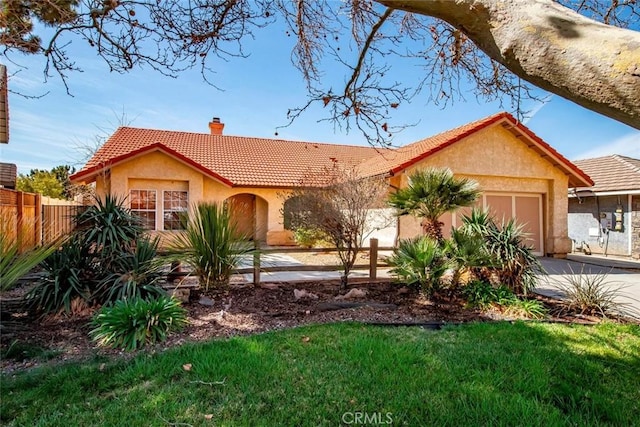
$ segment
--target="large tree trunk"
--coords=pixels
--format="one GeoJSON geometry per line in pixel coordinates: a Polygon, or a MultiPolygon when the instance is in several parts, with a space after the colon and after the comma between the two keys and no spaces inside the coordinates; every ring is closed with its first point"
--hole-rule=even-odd
{"type": "Polygon", "coordinates": [[[490,57],[503,65],[515,74],[535,85],[640,130],[640,33],[599,23],[549,0],[375,0],[389,7],[441,19],[464,32],[472,41],[490,57]]]}

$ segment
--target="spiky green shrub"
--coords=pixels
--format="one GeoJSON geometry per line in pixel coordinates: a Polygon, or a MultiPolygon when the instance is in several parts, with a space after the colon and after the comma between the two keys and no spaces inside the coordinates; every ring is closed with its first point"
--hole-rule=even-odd
{"type": "Polygon", "coordinates": [[[158,277],[157,266],[151,263],[151,259],[156,256],[157,244],[142,238],[142,230],[139,220],[126,206],[126,198],[108,195],[103,198],[96,197],[93,205],[77,213],[74,217],[76,228],[68,240],[43,263],[48,276],[35,286],[28,296],[32,306],[45,313],[62,310],[70,312],[72,300],[80,298],[89,305],[97,303],[102,304],[121,298],[162,294],[161,290],[154,286],[158,277]]]}
{"type": "Polygon", "coordinates": [[[71,312],[71,304],[74,299],[79,298],[88,303],[92,301],[95,284],[94,278],[98,267],[92,260],[89,248],[77,236],[73,236],[47,257],[41,264],[47,274],[45,278],[41,279],[30,291],[27,295],[27,301],[32,308],[46,313],[62,311],[71,312]]]}
{"type": "MultiPolygon", "coordinates": [[[[496,275],[499,283],[506,285],[514,292],[520,294],[526,294],[537,285],[537,274],[544,271],[538,259],[533,253],[532,248],[526,243],[527,235],[524,231],[523,226],[516,223],[514,219],[503,222],[499,227],[487,211],[481,211],[474,209],[470,215],[463,217],[463,229],[468,233],[477,235],[483,238],[486,250],[496,263],[496,267],[491,269],[496,275]]],[[[475,273],[481,279],[488,279],[483,272],[486,268],[476,268],[475,273]]]]}
{"type": "Polygon", "coordinates": [[[99,300],[104,303],[121,300],[165,295],[165,291],[159,286],[159,281],[163,275],[161,263],[156,260],[159,241],[158,237],[152,239],[144,237],[139,237],[136,242],[134,251],[130,253],[123,253],[120,257],[116,258],[113,264],[114,270],[100,281],[96,290],[99,300]]]}
{"type": "Polygon", "coordinates": [[[459,286],[463,276],[467,275],[467,281],[474,278],[474,271],[483,268],[491,267],[496,265],[494,258],[488,251],[482,236],[464,229],[461,228],[457,229],[452,229],[451,237],[443,242],[443,248],[449,259],[451,261],[450,266],[452,272],[451,285],[452,288],[459,286]]]}
{"type": "Polygon", "coordinates": [[[561,278],[551,280],[554,286],[560,289],[564,295],[563,300],[568,304],[568,309],[582,314],[599,315],[605,317],[614,313],[625,314],[624,304],[619,299],[622,295],[623,285],[617,282],[611,281],[608,273],[593,273],[585,271],[585,266],[582,265],[580,271],[576,272],[570,267],[570,274],[565,275],[561,278]]]}
{"type": "Polygon", "coordinates": [[[239,232],[234,221],[225,207],[217,203],[199,203],[193,210],[193,214],[187,219],[184,232],[176,236],[169,249],[171,256],[190,266],[199,278],[201,286],[206,290],[226,287],[233,271],[240,263],[242,259],[255,252],[253,245],[248,239],[239,232]]]}
{"type": "Polygon", "coordinates": [[[450,265],[445,253],[440,245],[436,240],[426,236],[421,236],[414,238],[401,240],[397,248],[387,260],[389,265],[393,267],[389,272],[407,285],[420,289],[426,296],[431,296],[441,288],[441,280],[450,265]]]}
{"type": "Polygon", "coordinates": [[[110,268],[112,264],[125,253],[130,253],[135,245],[135,241],[141,234],[143,230],[139,218],[131,212],[127,205],[125,198],[107,194],[104,198],[95,197],[93,205],[81,211],[74,217],[75,233],[86,246],[90,248],[92,256],[96,258],[104,268],[110,268]]]}
{"type": "Polygon", "coordinates": [[[181,329],[188,323],[186,310],[181,306],[179,300],[163,296],[149,299],[137,298],[117,301],[112,305],[103,307],[100,312],[96,314],[92,322],[93,328],[90,333],[92,339],[101,345],[128,350],[134,350],[148,344],[164,341],[170,332],[181,329]]]}
{"type": "Polygon", "coordinates": [[[7,233],[0,229],[0,291],[5,291],[13,288],[21,277],[28,273],[45,259],[55,250],[55,246],[51,245],[42,246],[35,249],[24,252],[20,252],[20,247],[19,243],[15,238],[11,238],[7,233]]]}

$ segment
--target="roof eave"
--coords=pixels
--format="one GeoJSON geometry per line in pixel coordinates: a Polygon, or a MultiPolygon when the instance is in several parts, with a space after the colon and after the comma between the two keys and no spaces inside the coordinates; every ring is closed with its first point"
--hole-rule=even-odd
{"type": "Polygon", "coordinates": [[[155,151],[161,151],[170,156],[210,177],[215,179],[230,187],[236,186],[232,181],[214,172],[209,169],[161,143],[155,143],[113,158],[106,162],[78,172],[70,176],[71,182],[76,183],[80,182],[87,183],[93,182],[98,174],[106,169],[127,161],[131,160],[136,157],[155,151]]]}
{"type": "Polygon", "coordinates": [[[527,138],[534,145],[528,145],[529,148],[534,148],[534,146],[539,150],[539,154],[543,157],[556,160],[551,162],[555,167],[560,167],[568,178],[569,187],[590,187],[594,185],[594,181],[583,171],[576,165],[563,156],[547,143],[543,140],[527,127],[517,120],[512,115],[508,114],[505,123],[509,124],[508,129],[519,133],[527,138]]]}
{"type": "Polygon", "coordinates": [[[568,183],[570,187],[589,187],[594,185],[593,180],[583,171],[559,153],[509,113],[504,112],[494,116],[487,120],[482,122],[442,144],[415,157],[410,160],[399,165],[390,170],[390,174],[394,175],[408,168],[441,150],[477,132],[490,126],[502,123],[504,127],[513,130],[526,137],[532,144],[527,144],[529,148],[536,147],[541,155],[550,159],[553,159],[552,164],[557,167],[559,166],[568,177],[568,183]]]}
{"type": "Polygon", "coordinates": [[[410,160],[395,167],[390,170],[390,174],[394,175],[404,170],[437,152],[442,150],[467,137],[476,132],[502,120],[508,116],[512,116],[509,113],[503,112],[491,118],[484,122],[479,123],[475,126],[444,143],[415,157],[410,160]]]}

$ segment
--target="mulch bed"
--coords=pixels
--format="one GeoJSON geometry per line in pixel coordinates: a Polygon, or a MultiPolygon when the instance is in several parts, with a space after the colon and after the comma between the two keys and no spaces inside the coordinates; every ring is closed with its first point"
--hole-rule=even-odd
{"type": "MultiPolygon", "coordinates": [[[[155,352],[188,342],[197,342],[223,337],[252,334],[304,325],[348,321],[378,324],[437,326],[443,324],[507,320],[514,320],[497,311],[483,311],[466,308],[463,301],[455,298],[443,298],[428,300],[417,292],[387,281],[351,283],[349,289],[356,288],[367,291],[364,297],[346,300],[335,298],[341,294],[338,281],[305,282],[264,284],[261,288],[246,284],[232,286],[227,292],[196,295],[185,307],[188,311],[190,323],[185,329],[170,336],[166,342],[140,351],[155,352]],[[305,291],[314,295],[296,300],[294,290],[305,291]]],[[[71,360],[87,360],[97,356],[118,357],[132,357],[133,353],[97,347],[89,338],[91,316],[95,310],[86,310],[80,314],[50,316],[35,318],[24,313],[15,313],[8,317],[6,311],[3,320],[4,333],[0,337],[0,352],[5,353],[8,347],[17,341],[49,350],[47,362],[39,358],[19,360],[1,359],[0,370],[7,372],[29,368],[47,363],[58,363],[71,360]]],[[[536,295],[551,310],[549,321],[595,323],[601,319],[569,313],[560,301],[536,295]]],[[[20,291],[14,291],[13,296],[18,295],[20,291]]]]}

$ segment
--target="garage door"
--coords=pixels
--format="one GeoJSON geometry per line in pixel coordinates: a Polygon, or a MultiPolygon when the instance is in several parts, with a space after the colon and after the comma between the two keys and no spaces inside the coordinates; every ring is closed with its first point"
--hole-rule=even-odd
{"type": "Polygon", "coordinates": [[[484,206],[488,208],[495,217],[498,223],[504,220],[515,218],[518,224],[523,225],[525,232],[529,235],[526,243],[532,246],[536,255],[542,255],[544,251],[543,245],[542,208],[542,195],[538,194],[511,194],[507,195],[490,193],[483,195],[484,206]]]}
{"type": "MultiPolygon", "coordinates": [[[[516,218],[517,223],[523,225],[525,231],[528,235],[526,243],[532,247],[536,255],[543,255],[544,251],[543,242],[543,218],[542,201],[543,199],[541,194],[517,194],[485,193],[482,197],[476,204],[477,207],[488,209],[496,219],[498,224],[504,220],[508,220],[512,218],[516,218]]],[[[471,208],[464,208],[459,210],[454,214],[445,214],[439,220],[444,223],[443,230],[445,237],[450,237],[450,231],[451,227],[458,227],[462,225],[462,216],[470,214],[471,208]]]]}

